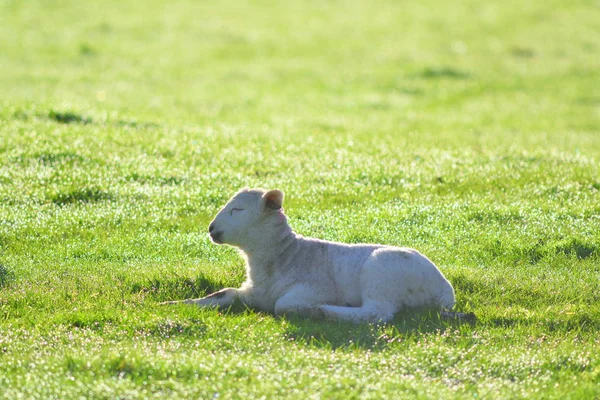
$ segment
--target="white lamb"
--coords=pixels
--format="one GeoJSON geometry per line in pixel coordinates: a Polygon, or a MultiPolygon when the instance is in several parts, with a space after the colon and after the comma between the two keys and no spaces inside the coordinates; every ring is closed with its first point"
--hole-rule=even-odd
{"type": "Polygon", "coordinates": [[[166,303],[187,303],[205,307],[226,307],[239,300],[251,307],[279,314],[296,313],[301,315],[359,322],[383,322],[391,320],[395,313],[405,308],[420,307],[433,307],[450,310],[456,302],[453,287],[436,266],[426,257],[414,249],[372,244],[344,244],[303,237],[292,231],[282,208],[284,194],[280,190],[244,189],[235,195],[223,208],[208,227],[213,243],[230,245],[239,248],[246,259],[247,279],[239,289],[227,288],[199,299],[191,299],[166,303]]]}

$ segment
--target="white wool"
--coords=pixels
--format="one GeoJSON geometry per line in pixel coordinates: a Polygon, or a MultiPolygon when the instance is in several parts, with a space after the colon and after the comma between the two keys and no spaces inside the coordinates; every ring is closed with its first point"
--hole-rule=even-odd
{"type": "Polygon", "coordinates": [[[419,307],[436,307],[442,309],[451,309],[455,302],[454,289],[436,266],[426,257],[413,249],[383,245],[345,244],[303,237],[292,231],[282,210],[283,194],[280,190],[245,189],[235,195],[221,210],[210,225],[211,236],[215,242],[231,245],[240,249],[247,261],[247,279],[239,289],[228,288],[200,299],[183,300],[201,306],[227,306],[237,299],[252,307],[278,314],[295,313],[341,320],[378,322],[390,320],[396,312],[406,308],[419,307]]]}

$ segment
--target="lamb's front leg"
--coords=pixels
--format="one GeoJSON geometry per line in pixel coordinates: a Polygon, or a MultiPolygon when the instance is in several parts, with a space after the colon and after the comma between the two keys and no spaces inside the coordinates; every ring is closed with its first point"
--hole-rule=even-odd
{"type": "Polygon", "coordinates": [[[194,299],[189,299],[177,301],[169,301],[161,303],[161,305],[178,304],[194,304],[203,307],[227,307],[233,304],[238,299],[243,301],[243,298],[241,289],[229,288],[225,288],[202,298],[194,299]]]}
{"type": "Polygon", "coordinates": [[[289,291],[276,301],[274,308],[274,312],[278,316],[293,314],[299,315],[303,317],[314,318],[320,318],[324,317],[324,314],[320,307],[326,302],[326,299],[322,298],[322,292],[316,291],[305,285],[300,284],[292,287],[289,291]]]}

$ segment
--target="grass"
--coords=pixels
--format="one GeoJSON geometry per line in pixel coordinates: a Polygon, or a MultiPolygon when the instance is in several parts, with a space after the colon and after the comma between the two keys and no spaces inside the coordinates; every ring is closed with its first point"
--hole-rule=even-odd
{"type": "Polygon", "coordinates": [[[416,398],[600,398],[600,96],[600,43],[596,28],[600,10],[592,1],[419,2],[369,1],[211,2],[0,0],[0,259],[0,398],[416,398]],[[475,324],[449,323],[434,313],[406,312],[387,325],[356,325],[291,318],[285,319],[239,307],[228,311],[202,310],[187,306],[159,307],[157,302],[194,296],[243,282],[243,262],[233,249],[212,245],[205,234],[209,220],[233,192],[247,185],[285,190],[286,211],[294,228],[304,235],[349,242],[376,242],[414,247],[428,255],[456,287],[458,310],[477,314],[475,324]]]}

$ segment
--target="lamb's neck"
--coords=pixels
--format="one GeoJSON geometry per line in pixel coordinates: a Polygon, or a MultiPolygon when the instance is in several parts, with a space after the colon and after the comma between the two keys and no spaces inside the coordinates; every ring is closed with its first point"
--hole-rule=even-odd
{"type": "Polygon", "coordinates": [[[272,263],[277,261],[293,243],[299,235],[298,235],[290,229],[285,230],[275,237],[269,238],[265,238],[260,245],[252,249],[242,249],[250,265],[256,265],[264,263],[272,263]]]}
{"type": "Polygon", "coordinates": [[[277,239],[273,239],[267,242],[262,246],[252,251],[242,250],[247,260],[247,272],[249,280],[255,283],[263,281],[267,278],[272,276],[276,268],[281,267],[285,262],[298,244],[299,235],[289,229],[283,235],[279,235],[277,239]]]}

